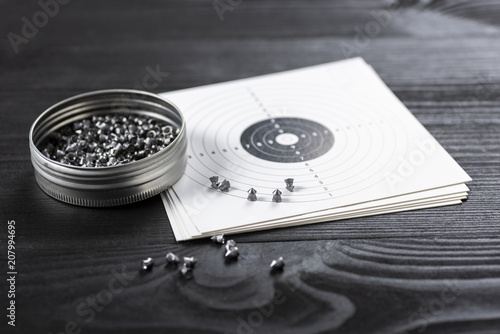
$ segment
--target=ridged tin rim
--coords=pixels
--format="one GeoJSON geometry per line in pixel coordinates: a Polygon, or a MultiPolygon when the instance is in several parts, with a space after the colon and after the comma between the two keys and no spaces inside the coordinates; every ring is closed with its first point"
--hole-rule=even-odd
{"type": "Polygon", "coordinates": [[[36,180],[41,189],[49,195],[61,201],[75,205],[93,207],[123,205],[146,199],[162,192],[175,183],[183,174],[187,163],[186,158],[187,141],[185,121],[179,109],[171,102],[155,94],[136,90],[112,89],[86,93],[71,97],[52,106],[42,113],[34,122],[29,133],[31,160],[34,167],[36,180]],[[43,155],[39,148],[49,134],[58,128],[89,116],[104,114],[139,114],[170,122],[180,129],[178,136],[164,149],[146,158],[123,165],[107,167],[83,167],[66,165],[50,159],[43,155]]]}

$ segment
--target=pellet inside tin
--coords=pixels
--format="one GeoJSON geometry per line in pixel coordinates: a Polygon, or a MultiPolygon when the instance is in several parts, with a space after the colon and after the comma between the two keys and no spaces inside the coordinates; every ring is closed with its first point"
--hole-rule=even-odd
{"type": "Polygon", "coordinates": [[[180,130],[172,124],[158,119],[136,114],[127,115],[112,114],[108,115],[97,115],[77,121],[56,130],[48,136],[48,141],[41,151],[48,158],[68,165],[86,167],[104,167],[120,165],[143,159],[164,149],[176,138],[180,130]]]}

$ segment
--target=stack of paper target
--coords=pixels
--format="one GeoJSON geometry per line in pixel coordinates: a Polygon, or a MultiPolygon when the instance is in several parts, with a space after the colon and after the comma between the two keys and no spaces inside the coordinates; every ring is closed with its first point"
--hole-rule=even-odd
{"type": "Polygon", "coordinates": [[[177,241],[210,236],[221,233],[234,233],[338,220],[364,216],[458,204],[466,198],[469,190],[465,183],[472,180],[465,172],[386,86],[373,69],[360,58],[246,79],[162,94],[180,108],[186,118],[188,139],[188,165],[184,176],[171,188],[161,195],[177,241]],[[231,186],[225,191],[214,188],[209,178],[218,175],[219,181],[228,180],[231,186]],[[294,178],[293,191],[287,190],[284,179],[294,178]],[[281,203],[273,202],[273,193],[277,188],[281,193],[281,203]],[[248,200],[250,188],[256,189],[256,201],[248,200]]]}

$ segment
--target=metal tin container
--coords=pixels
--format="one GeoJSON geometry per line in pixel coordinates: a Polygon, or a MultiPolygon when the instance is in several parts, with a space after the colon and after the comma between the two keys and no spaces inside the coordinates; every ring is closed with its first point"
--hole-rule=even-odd
{"type": "Polygon", "coordinates": [[[186,156],[187,142],[185,122],[181,113],[171,102],[155,94],[134,90],[113,89],[90,92],[72,97],[54,105],[41,114],[31,127],[29,135],[31,158],[34,167],[36,180],[41,189],[49,195],[61,201],[76,205],[92,207],[113,206],[136,202],[157,195],[175,183],[183,175],[187,161],[186,156]],[[112,114],[136,114],[154,118],[170,123],[177,127],[180,131],[176,138],[164,149],[148,157],[122,165],[107,167],[83,167],[67,165],[50,159],[41,153],[41,148],[48,140],[49,134],[60,128],[82,119],[97,115],[112,114]]]}

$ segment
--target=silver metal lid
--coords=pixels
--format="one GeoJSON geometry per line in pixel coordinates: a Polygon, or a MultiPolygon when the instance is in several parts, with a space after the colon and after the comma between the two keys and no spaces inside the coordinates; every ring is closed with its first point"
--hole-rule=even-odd
{"type": "Polygon", "coordinates": [[[90,92],[72,97],[54,105],[41,114],[31,127],[29,135],[31,158],[34,167],[36,180],[41,189],[49,195],[61,201],[76,205],[93,207],[122,205],[139,201],[157,195],[175,183],[183,174],[187,163],[186,154],[187,145],[186,128],[184,118],[176,106],[167,100],[155,94],[134,90],[115,89],[90,92]],[[175,125],[180,131],[176,138],[164,149],[146,158],[121,165],[109,167],[83,167],[66,165],[48,158],[41,153],[40,147],[52,132],[61,127],[94,115],[112,114],[139,114],[165,121],[175,125]]]}

